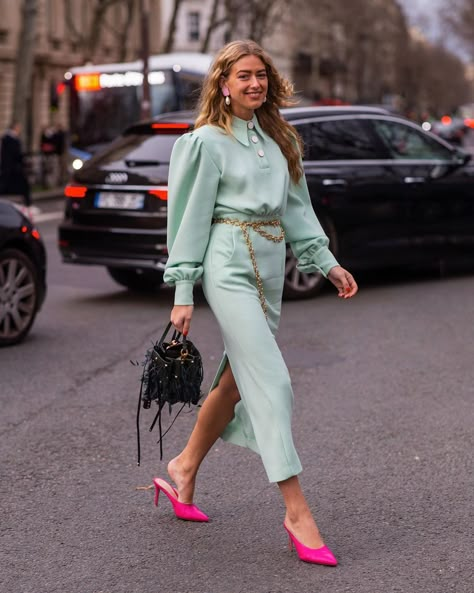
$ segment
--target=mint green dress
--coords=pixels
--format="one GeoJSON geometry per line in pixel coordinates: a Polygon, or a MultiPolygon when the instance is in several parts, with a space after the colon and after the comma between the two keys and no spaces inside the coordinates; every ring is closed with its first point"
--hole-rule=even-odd
{"type": "MultiPolygon", "coordinates": [[[[297,185],[291,181],[286,161],[277,144],[262,130],[255,115],[249,122],[233,117],[233,137],[214,126],[204,126],[181,137],[174,146],[170,163],[168,205],[168,241],[169,257],[164,277],[165,282],[175,286],[175,305],[193,305],[193,285],[201,278],[205,296],[218,322],[224,343],[225,353],[211,389],[217,385],[228,360],[242,399],[235,407],[234,417],[222,434],[224,440],[249,448],[260,454],[270,482],[278,482],[298,474],[302,468],[293,443],[291,424],[293,393],[288,371],[275,339],[280,317],[286,252],[285,241],[289,243],[299,262],[298,267],[305,272],[321,272],[326,276],[330,269],[338,264],[328,248],[328,239],[314,213],[304,177],[297,185]],[[246,221],[267,221],[280,219],[286,239],[278,244],[250,229],[249,233],[262,282],[268,314],[263,313],[248,245],[239,226],[212,222],[219,218],[246,221]]],[[[278,228],[267,227],[266,232],[277,235],[282,231],[278,228]]]]}

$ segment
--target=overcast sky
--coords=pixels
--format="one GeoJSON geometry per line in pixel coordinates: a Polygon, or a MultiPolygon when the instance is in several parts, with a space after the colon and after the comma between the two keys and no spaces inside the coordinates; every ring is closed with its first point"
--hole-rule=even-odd
{"type": "Polygon", "coordinates": [[[440,0],[399,0],[411,22],[416,25],[425,30],[426,34],[435,35],[438,33],[439,27],[437,13],[440,4],[440,0]]]}
{"type": "Polygon", "coordinates": [[[399,4],[403,7],[406,14],[412,24],[420,28],[427,37],[434,41],[442,40],[447,47],[462,58],[467,59],[467,52],[461,46],[460,42],[445,31],[442,31],[438,15],[438,11],[444,0],[398,0],[399,4]]]}

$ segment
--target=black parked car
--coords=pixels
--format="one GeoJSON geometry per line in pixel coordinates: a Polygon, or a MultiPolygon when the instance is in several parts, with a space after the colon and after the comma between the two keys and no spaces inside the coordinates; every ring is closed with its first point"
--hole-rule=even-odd
{"type": "Polygon", "coordinates": [[[46,254],[43,242],[37,230],[18,208],[8,201],[0,201],[0,346],[12,345],[21,341],[29,331],[46,295],[46,254]]]}
{"type": "MultiPolygon", "coordinates": [[[[474,166],[468,154],[425,131],[410,121],[379,108],[349,107],[302,107],[282,110],[283,116],[297,128],[305,143],[304,167],[314,208],[330,239],[330,246],[342,265],[352,269],[413,263],[434,262],[461,255],[472,258],[474,254],[474,166]]],[[[103,152],[91,159],[66,188],[65,218],[59,229],[59,245],[65,262],[105,265],[116,282],[134,289],[148,289],[160,286],[166,258],[166,211],[168,165],[172,146],[178,137],[191,129],[194,121],[192,113],[175,113],[133,126],[103,152]]],[[[325,280],[320,274],[301,274],[296,268],[296,261],[288,248],[284,296],[291,299],[315,295],[325,280]]]]}

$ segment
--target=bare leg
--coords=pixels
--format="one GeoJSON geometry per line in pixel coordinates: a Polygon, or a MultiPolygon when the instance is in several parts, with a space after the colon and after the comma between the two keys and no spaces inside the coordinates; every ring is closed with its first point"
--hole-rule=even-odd
{"type": "Polygon", "coordinates": [[[318,548],[325,545],[314,519],[304,496],[297,475],[286,480],[279,482],[278,485],[283,496],[286,507],[285,523],[288,528],[299,541],[310,548],[318,548]]]}
{"type": "Polygon", "coordinates": [[[199,412],[196,423],[187,444],[181,453],[168,463],[168,473],[175,483],[179,494],[179,501],[185,503],[191,503],[193,499],[196,475],[202,461],[212,446],[222,433],[227,425],[233,417],[235,404],[241,399],[229,364],[228,363],[216,388],[208,395],[199,412]]]}

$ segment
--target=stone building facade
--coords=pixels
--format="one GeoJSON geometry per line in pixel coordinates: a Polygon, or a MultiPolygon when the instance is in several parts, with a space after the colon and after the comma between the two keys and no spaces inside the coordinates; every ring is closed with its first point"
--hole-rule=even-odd
{"type": "MultiPolygon", "coordinates": [[[[67,127],[67,93],[56,97],[57,85],[64,81],[64,74],[71,67],[86,63],[89,39],[83,33],[91,31],[91,21],[94,17],[90,10],[91,3],[87,0],[77,0],[67,3],[63,0],[37,0],[38,9],[36,17],[36,38],[31,96],[28,100],[29,119],[25,133],[26,145],[33,150],[38,150],[41,128],[55,121],[67,127]],[[66,4],[71,7],[71,14],[66,13],[66,4]],[[57,107],[53,106],[57,98],[57,107]]],[[[134,2],[132,14],[128,14],[125,5],[113,6],[107,13],[107,20],[100,32],[100,37],[91,57],[95,63],[126,61],[138,58],[141,50],[141,41],[138,2],[134,2]],[[119,34],[120,30],[126,33],[126,44],[122,43],[119,34]]],[[[0,13],[2,17],[0,24],[0,131],[9,125],[12,115],[12,104],[16,73],[16,58],[22,18],[21,10],[22,0],[0,0],[0,13]]],[[[161,45],[161,1],[151,0],[149,25],[152,32],[150,36],[150,51],[159,53],[161,45]]]]}

